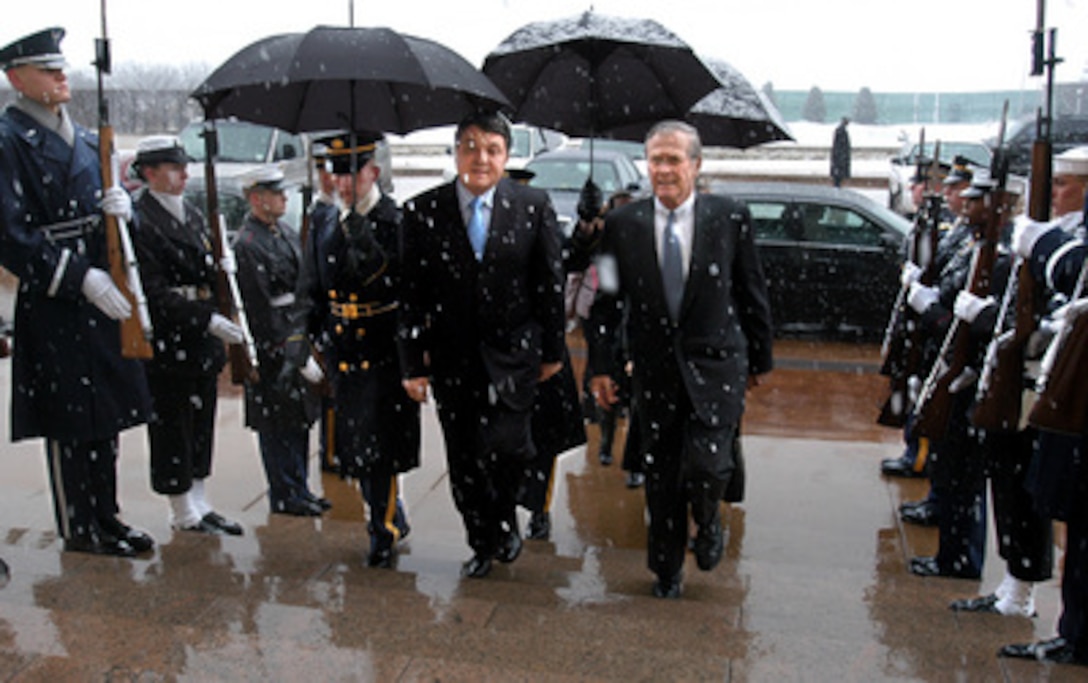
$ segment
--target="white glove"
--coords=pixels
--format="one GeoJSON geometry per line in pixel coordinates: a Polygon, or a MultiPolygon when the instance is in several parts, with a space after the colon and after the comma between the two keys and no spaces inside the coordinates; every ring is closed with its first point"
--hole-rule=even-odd
{"type": "Polygon", "coordinates": [[[980,313],[995,302],[992,296],[984,298],[979,297],[966,291],[960,291],[954,303],[953,312],[956,318],[960,319],[968,323],[973,323],[980,313]]]}
{"type": "Polygon", "coordinates": [[[244,341],[244,337],[242,328],[226,317],[218,313],[212,313],[207,329],[210,334],[228,344],[240,344],[244,341]]]}
{"type": "Polygon", "coordinates": [[[901,274],[901,285],[904,287],[908,287],[919,280],[924,270],[912,261],[907,261],[903,264],[903,268],[901,274]]]}
{"type": "Polygon", "coordinates": [[[132,200],[125,190],[120,187],[115,186],[104,191],[100,206],[101,210],[105,213],[124,220],[127,222],[131,221],[132,215],[132,200]]]}
{"type": "Polygon", "coordinates": [[[131,314],[131,306],[129,302],[119,289],[115,286],[111,277],[108,273],[100,269],[92,267],[88,269],[82,282],[81,291],[85,297],[108,317],[115,320],[127,319],[131,314]]]}
{"type": "Polygon", "coordinates": [[[1088,309],[1088,298],[1082,297],[1061,306],[1054,310],[1052,314],[1052,319],[1064,324],[1073,324],[1078,317],[1088,309]]]}
{"type": "Polygon", "coordinates": [[[937,288],[922,285],[916,282],[910,284],[907,300],[908,305],[919,314],[923,313],[926,309],[938,300],[939,296],[937,288]]]}
{"type": "Polygon", "coordinates": [[[1015,253],[1024,258],[1030,258],[1035,245],[1042,235],[1057,227],[1054,223],[1035,222],[1026,216],[1020,215],[1014,221],[1014,226],[1011,238],[1011,245],[1015,253]]]}
{"type": "Polygon", "coordinates": [[[300,373],[305,380],[311,384],[317,384],[321,382],[324,377],[324,373],[314,357],[311,355],[304,366],[299,369],[300,373]]]}
{"type": "Polygon", "coordinates": [[[220,260],[220,266],[223,272],[229,275],[237,274],[237,263],[234,254],[233,249],[224,249],[223,254],[220,260]]]}
{"type": "Polygon", "coordinates": [[[949,393],[955,394],[974,385],[978,378],[978,373],[974,368],[966,367],[949,385],[949,393]]]}

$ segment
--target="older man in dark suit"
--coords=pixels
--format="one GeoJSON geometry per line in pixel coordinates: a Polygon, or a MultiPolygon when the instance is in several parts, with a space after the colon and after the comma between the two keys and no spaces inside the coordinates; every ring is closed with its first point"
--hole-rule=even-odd
{"type": "Polygon", "coordinates": [[[516,495],[527,463],[534,454],[530,425],[537,384],[560,371],[564,341],[563,280],[559,238],[554,211],[546,194],[503,177],[510,144],[509,124],[500,115],[478,114],[465,119],[456,130],[457,179],[414,198],[405,206],[402,306],[398,335],[405,389],[415,400],[425,401],[432,382],[445,441],[452,492],[474,554],[461,570],[464,576],[481,578],[490,572],[493,559],[511,563],[518,556],[522,543],[516,521],[516,495]]]}
{"type": "Polygon", "coordinates": [[[597,374],[591,380],[592,391],[603,408],[616,403],[616,378],[622,372],[607,341],[626,315],[630,354],[633,361],[632,394],[640,421],[640,446],[646,474],[646,496],[650,514],[648,566],[657,576],[653,595],[671,598],[680,596],[684,555],[687,544],[689,506],[698,530],[694,548],[699,569],[710,570],[720,561],[724,542],[718,506],[735,466],[735,444],[747,388],[771,368],[772,325],[764,277],[755,246],[748,207],[729,198],[694,192],[702,158],[698,131],[684,122],[666,121],[658,124],[647,134],[647,158],[654,195],[608,213],[598,262],[601,291],[591,312],[590,326],[604,333],[591,335],[590,362],[597,374]]]}

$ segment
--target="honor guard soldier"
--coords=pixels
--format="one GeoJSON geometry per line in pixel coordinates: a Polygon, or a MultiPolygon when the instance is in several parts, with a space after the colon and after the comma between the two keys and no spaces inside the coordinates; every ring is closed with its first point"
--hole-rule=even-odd
{"type": "Polygon", "coordinates": [[[169,499],[173,528],[181,530],[242,535],[242,527],[216,513],[207,501],[205,482],[211,471],[217,401],[217,378],[226,361],[223,343],[243,343],[243,329],[216,311],[215,289],[217,280],[211,232],[201,211],[183,195],[188,175],[185,167],[191,160],[175,136],[152,136],[139,141],[134,164],[147,186],[134,205],[140,221],[135,243],[154,329],[154,356],[145,366],[154,408],[148,424],[151,488],[169,499]]]}
{"type": "Polygon", "coordinates": [[[118,520],[116,465],[119,431],[144,423],[149,411],[148,389],[139,361],[122,358],[119,321],[133,314],[132,306],[111,281],[102,212],[130,219],[132,202],[120,187],[103,191],[96,135],[70,120],[65,104],[71,99],[60,44],[65,30],[54,27],[22,38],[0,48],[0,64],[16,93],[16,100],[0,116],[0,263],[20,279],[15,314],[11,432],[13,441],[44,436],[57,525],[66,550],[124,556],[152,550],[153,539],[118,520]]]}
{"type": "Polygon", "coordinates": [[[396,345],[396,316],[400,303],[400,248],[401,214],[394,201],[379,190],[380,169],[373,159],[377,141],[373,134],[343,134],[325,140],[327,159],[345,209],[320,239],[309,242],[320,251],[320,258],[308,257],[304,280],[311,307],[310,334],[321,349],[333,393],[335,409],[334,441],[341,474],[357,479],[369,513],[369,566],[392,567],[398,542],[410,532],[398,489],[398,475],[418,467],[421,434],[419,405],[403,391],[396,345]]]}
{"type": "Polygon", "coordinates": [[[299,343],[307,309],[295,295],[302,259],[298,234],[282,219],[286,212],[286,196],[283,171],[269,165],[252,173],[245,180],[244,189],[250,209],[236,238],[234,247],[238,281],[257,350],[258,378],[246,380],[245,423],[258,433],[261,455],[269,487],[269,501],[272,512],[301,516],[318,516],[332,505],[327,500],[316,496],[308,489],[309,431],[319,412],[319,396],[314,387],[323,380],[323,373],[306,345],[304,358],[296,365],[287,362],[287,348],[304,348],[299,343]]]}

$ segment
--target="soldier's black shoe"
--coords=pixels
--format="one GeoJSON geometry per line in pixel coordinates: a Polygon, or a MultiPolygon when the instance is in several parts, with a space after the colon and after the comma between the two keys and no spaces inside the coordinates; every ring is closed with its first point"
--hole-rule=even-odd
{"type": "Polygon", "coordinates": [[[924,471],[920,472],[915,470],[914,463],[904,457],[901,456],[896,458],[891,458],[882,460],[881,465],[881,474],[888,476],[910,478],[922,478],[926,476],[924,471]]]}
{"type": "Polygon", "coordinates": [[[671,577],[658,577],[653,586],[652,591],[653,596],[657,598],[670,599],[680,599],[682,591],[682,577],[679,573],[671,577]]]}
{"type": "Polygon", "coordinates": [[[213,511],[205,514],[201,521],[205,524],[220,532],[230,535],[238,536],[243,535],[243,529],[240,524],[227,519],[213,511]]]}
{"type": "Polygon", "coordinates": [[[394,549],[390,544],[389,546],[378,544],[369,551],[367,558],[367,566],[378,568],[392,568],[396,554],[394,549]]]}
{"type": "Polygon", "coordinates": [[[546,512],[533,512],[531,516],[527,531],[527,538],[533,540],[546,540],[550,538],[551,523],[550,518],[550,514],[546,512]]]}
{"type": "Polygon", "coordinates": [[[705,532],[701,528],[694,541],[693,549],[699,569],[703,571],[709,571],[718,565],[722,557],[724,546],[723,530],[720,524],[713,524],[705,532]]]}
{"type": "Polygon", "coordinates": [[[921,501],[919,504],[910,506],[903,506],[900,511],[900,517],[903,522],[917,525],[930,527],[938,525],[939,519],[936,504],[929,501],[921,501]]]}
{"type": "Polygon", "coordinates": [[[106,555],[129,558],[137,556],[138,552],[125,540],[110,536],[98,540],[88,537],[74,537],[64,540],[64,551],[69,552],[79,552],[98,555],[106,555]]]}
{"type": "Polygon", "coordinates": [[[7,582],[10,577],[10,568],[3,559],[0,559],[0,587],[3,587],[7,582]]]}
{"type": "Polygon", "coordinates": [[[1026,659],[1031,659],[1044,662],[1067,664],[1088,665],[1088,658],[1078,657],[1073,646],[1060,636],[1052,639],[1032,643],[1014,644],[1006,645],[999,649],[997,656],[1026,659]]]}
{"type": "Polygon", "coordinates": [[[641,487],[645,482],[645,475],[640,472],[629,472],[626,481],[626,488],[632,489],[641,487]]]}
{"type": "Polygon", "coordinates": [[[104,534],[127,542],[137,553],[149,552],[154,546],[154,540],[149,534],[131,527],[116,518],[108,518],[99,522],[104,534]]]}
{"type": "Polygon", "coordinates": [[[996,607],[999,598],[994,594],[971,598],[955,600],[949,604],[949,608],[955,611],[983,613],[999,613],[996,607]]]}
{"type": "Polygon", "coordinates": [[[517,559],[523,547],[523,542],[520,533],[515,525],[510,531],[506,533],[500,544],[500,548],[494,557],[504,563],[511,563],[517,559]]]}
{"type": "Polygon", "coordinates": [[[323,509],[315,503],[301,499],[291,499],[293,500],[281,501],[274,505],[272,511],[275,513],[285,514],[295,516],[319,516],[323,513],[323,509]]]}
{"type": "Polygon", "coordinates": [[[491,558],[477,554],[462,565],[461,576],[469,578],[484,578],[490,573],[492,566],[492,562],[491,558]]]}
{"type": "Polygon", "coordinates": [[[909,563],[909,568],[910,572],[916,575],[926,577],[943,577],[952,578],[975,579],[980,578],[981,572],[958,571],[952,570],[945,570],[940,567],[935,557],[929,556],[919,556],[911,559],[909,563]]]}
{"type": "Polygon", "coordinates": [[[307,492],[303,496],[306,500],[320,508],[322,512],[330,510],[333,506],[330,500],[323,497],[319,497],[311,493],[307,492]]]}

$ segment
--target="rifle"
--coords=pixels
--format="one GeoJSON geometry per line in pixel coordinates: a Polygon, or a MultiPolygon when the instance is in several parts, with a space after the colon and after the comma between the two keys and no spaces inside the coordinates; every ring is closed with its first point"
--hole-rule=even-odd
{"type": "Polygon", "coordinates": [[[217,136],[214,121],[206,116],[203,135],[205,144],[205,172],[207,208],[212,235],[212,248],[218,271],[216,286],[217,309],[221,315],[233,319],[237,311],[237,321],[243,332],[244,342],[240,344],[229,344],[228,349],[232,384],[241,385],[247,381],[254,382],[258,379],[258,363],[255,342],[250,331],[242,297],[234,272],[223,267],[224,256],[229,255],[228,263],[234,263],[232,248],[229,243],[224,218],[220,212],[214,162],[218,152],[217,136]]]}
{"type": "MultiPolygon", "coordinates": [[[[136,314],[120,321],[122,357],[133,359],[150,359],[153,354],[151,343],[153,331],[147,300],[143,290],[136,256],[126,221],[110,214],[104,214],[110,272],[113,282],[129,302],[136,314]]],[[[103,75],[111,72],[110,52],[106,21],[106,0],[101,1],[101,17],[102,37],[95,40],[96,54],[94,65],[96,69],[99,119],[99,160],[103,189],[118,187],[118,161],[114,148],[114,133],[109,121],[109,105],[104,93],[103,75]]]]}
{"type": "MultiPolygon", "coordinates": [[[[1088,365],[1088,315],[1082,314],[1071,323],[1063,321],[1042,359],[1040,373],[1036,381],[1036,391],[1039,395],[1029,414],[1029,424],[1041,430],[1070,435],[1084,435],[1088,429],[1088,393],[1084,390],[1086,379],[1084,375],[1088,365]]],[[[1070,300],[1075,301],[1082,295],[1088,273],[1088,259],[1086,259],[1077,280],[1070,300]]]]}
{"type": "MultiPolygon", "coordinates": [[[[914,428],[919,435],[939,440],[948,432],[955,396],[951,390],[952,383],[966,372],[970,372],[969,364],[972,353],[972,342],[969,329],[960,319],[954,318],[942,344],[938,357],[922,387],[914,413],[914,428]]],[[[1006,100],[1004,107],[991,176],[997,182],[992,191],[981,198],[989,204],[973,253],[966,290],[977,296],[984,296],[990,291],[990,280],[997,253],[997,245],[1002,227],[1006,222],[1008,199],[1005,187],[1007,176],[1007,160],[1002,149],[1005,133],[1008,105],[1006,100]]]]}
{"type": "MultiPolygon", "coordinates": [[[[880,373],[890,377],[889,394],[884,403],[877,421],[881,425],[898,428],[905,426],[909,410],[909,377],[919,375],[923,361],[921,329],[917,314],[906,304],[909,286],[903,285],[899,290],[886,331],[882,351],[883,363],[880,373]]],[[[916,174],[923,179],[925,202],[916,214],[911,234],[908,259],[924,270],[919,280],[924,285],[932,285],[937,277],[935,256],[939,233],[942,199],[940,192],[939,163],[940,141],[935,144],[934,159],[926,170],[926,161],[923,155],[925,135],[923,127],[920,136],[918,164],[916,174]],[[931,193],[931,185],[939,189],[931,193]]]]}

